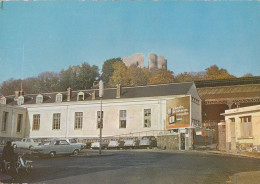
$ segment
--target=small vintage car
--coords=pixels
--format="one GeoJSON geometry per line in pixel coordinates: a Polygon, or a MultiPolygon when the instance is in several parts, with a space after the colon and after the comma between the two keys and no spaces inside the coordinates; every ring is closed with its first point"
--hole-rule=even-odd
{"type": "Polygon", "coordinates": [[[140,140],[139,147],[140,148],[148,148],[150,149],[157,146],[157,142],[155,137],[153,136],[145,136],[140,140]]]}
{"type": "Polygon", "coordinates": [[[111,140],[108,145],[108,149],[118,149],[123,148],[124,144],[124,141],[115,140],[111,140]]]}
{"type": "MultiPolygon", "coordinates": [[[[94,142],[92,142],[91,145],[90,149],[99,149],[100,145],[100,142],[98,141],[94,142]]],[[[108,140],[104,139],[106,140],[102,140],[102,149],[107,149],[108,145],[108,140]]]]}
{"type": "Polygon", "coordinates": [[[35,139],[29,138],[24,138],[19,141],[14,141],[12,142],[12,146],[15,148],[24,148],[29,149],[33,147],[37,146],[41,143],[39,141],[38,143],[35,139]]]}
{"type": "Polygon", "coordinates": [[[69,143],[67,139],[53,139],[55,140],[51,140],[43,141],[39,146],[31,148],[32,153],[33,155],[44,156],[48,155],[52,158],[56,156],[57,155],[78,155],[81,149],[81,146],[82,145],[69,143]]]}
{"type": "Polygon", "coordinates": [[[137,139],[133,138],[134,139],[129,139],[125,140],[124,144],[124,148],[126,149],[130,148],[131,149],[137,148],[139,145],[139,141],[137,139]]]}

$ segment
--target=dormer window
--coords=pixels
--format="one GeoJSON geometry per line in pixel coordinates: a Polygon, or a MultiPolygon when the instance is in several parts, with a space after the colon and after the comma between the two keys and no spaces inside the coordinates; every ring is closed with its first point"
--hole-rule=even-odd
{"type": "Polygon", "coordinates": [[[40,104],[43,103],[43,95],[40,95],[40,94],[36,96],[36,104],[40,104]]]}
{"type": "Polygon", "coordinates": [[[17,104],[20,105],[24,104],[24,97],[23,96],[19,96],[18,99],[17,104]]]}
{"type": "Polygon", "coordinates": [[[84,99],[84,93],[83,92],[79,92],[77,95],[77,101],[83,101],[84,99]]]}
{"type": "Polygon", "coordinates": [[[3,96],[0,100],[0,104],[1,104],[5,105],[6,103],[6,98],[4,97],[3,96]]]}
{"type": "Polygon", "coordinates": [[[56,95],[56,102],[61,103],[62,101],[62,94],[60,93],[56,95]]]}

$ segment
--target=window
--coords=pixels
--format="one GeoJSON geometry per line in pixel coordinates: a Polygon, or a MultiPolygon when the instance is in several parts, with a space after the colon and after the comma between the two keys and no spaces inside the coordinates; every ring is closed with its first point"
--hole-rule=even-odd
{"type": "Polygon", "coordinates": [[[20,105],[24,104],[24,97],[23,96],[19,96],[18,99],[17,104],[20,105]]]}
{"type": "Polygon", "coordinates": [[[241,124],[240,125],[241,135],[242,139],[244,137],[252,137],[252,127],[251,116],[245,116],[247,117],[242,117],[240,118],[241,122],[240,120],[241,124]]]}
{"type": "Polygon", "coordinates": [[[54,113],[53,116],[53,124],[52,129],[60,129],[60,113],[54,113]]]}
{"type": "Polygon", "coordinates": [[[62,94],[60,93],[56,95],[56,102],[61,103],[62,101],[62,94]]]}
{"type": "Polygon", "coordinates": [[[100,128],[100,123],[102,118],[102,129],[103,127],[103,121],[104,115],[104,111],[102,111],[101,115],[102,113],[102,117],[101,119],[100,112],[101,111],[97,111],[97,128],[100,128]]]}
{"type": "Polygon", "coordinates": [[[4,111],[2,117],[2,131],[7,131],[7,127],[8,117],[9,113],[4,111]]]}
{"type": "Polygon", "coordinates": [[[83,101],[84,99],[84,93],[83,92],[79,92],[77,96],[77,100],[79,101],[83,101]]]}
{"type": "Polygon", "coordinates": [[[40,114],[34,114],[33,117],[33,125],[32,130],[39,130],[40,126],[40,114]]]}
{"type": "Polygon", "coordinates": [[[146,128],[151,127],[151,109],[144,109],[144,127],[146,128]]]}
{"type": "Polygon", "coordinates": [[[82,129],[83,116],[83,112],[75,112],[75,122],[74,129],[82,129]]]}
{"type": "Polygon", "coordinates": [[[125,110],[120,110],[119,124],[119,128],[126,128],[126,121],[127,111],[125,110]]]}
{"type": "Polygon", "coordinates": [[[2,105],[6,104],[6,98],[4,97],[3,96],[0,100],[0,104],[4,104],[2,105]]]}
{"type": "Polygon", "coordinates": [[[43,101],[43,96],[41,95],[37,95],[36,100],[36,104],[41,104],[43,101]]]}
{"type": "Polygon", "coordinates": [[[18,114],[17,123],[17,128],[16,132],[21,132],[22,121],[23,119],[23,114],[18,114]]]}

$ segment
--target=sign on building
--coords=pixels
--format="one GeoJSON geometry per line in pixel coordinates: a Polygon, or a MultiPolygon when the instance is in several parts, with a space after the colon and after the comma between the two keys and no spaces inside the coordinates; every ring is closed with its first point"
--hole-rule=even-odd
{"type": "Polygon", "coordinates": [[[189,127],[190,125],[190,96],[188,96],[186,97],[178,98],[170,100],[167,100],[166,105],[167,111],[166,109],[167,114],[166,127],[166,129],[180,128],[185,127],[189,127]]]}

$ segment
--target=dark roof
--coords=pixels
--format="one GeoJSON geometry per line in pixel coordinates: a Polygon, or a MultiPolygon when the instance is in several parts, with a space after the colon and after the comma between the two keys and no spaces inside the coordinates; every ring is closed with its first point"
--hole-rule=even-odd
{"type": "MultiPolygon", "coordinates": [[[[160,96],[179,95],[183,95],[187,94],[191,87],[194,83],[192,82],[187,82],[185,83],[173,83],[169,84],[153,85],[148,86],[128,87],[123,87],[122,86],[121,91],[122,89],[120,99],[125,98],[134,98],[147,97],[160,96]]],[[[96,100],[97,100],[101,99],[98,97],[99,93],[98,89],[91,89],[87,90],[84,90],[72,91],[71,98],[70,102],[71,101],[77,101],[77,95],[80,91],[84,93],[84,101],[88,101],[92,100],[92,98],[91,94],[95,91],[96,100]]],[[[63,101],[67,103],[67,91],[65,92],[44,93],[42,94],[44,98],[43,103],[54,103],[56,99],[56,94],[61,93],[63,96],[63,101]]],[[[108,89],[104,89],[104,92],[103,99],[116,99],[116,96],[117,88],[106,88],[108,89]]],[[[38,94],[27,94],[29,95],[24,95],[24,104],[35,104],[36,102],[36,98],[38,94]]],[[[16,101],[12,100],[8,105],[17,105],[16,101]]],[[[14,95],[10,96],[7,97],[14,99],[14,95]]]]}
{"type": "Polygon", "coordinates": [[[260,84],[260,76],[256,76],[254,77],[247,77],[235,78],[225,79],[213,80],[209,80],[195,81],[195,84],[197,88],[211,87],[224,86],[242,85],[249,84],[260,84]]]}
{"type": "Polygon", "coordinates": [[[260,84],[249,84],[247,85],[227,86],[210,87],[206,88],[198,88],[197,90],[202,100],[207,100],[226,99],[232,99],[255,98],[260,98],[260,84]]]}

